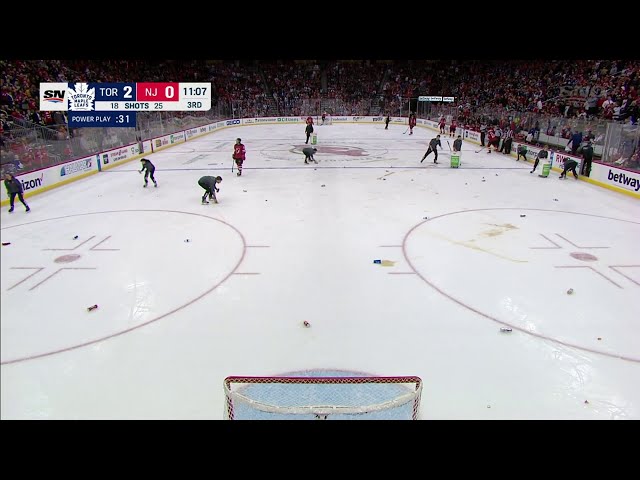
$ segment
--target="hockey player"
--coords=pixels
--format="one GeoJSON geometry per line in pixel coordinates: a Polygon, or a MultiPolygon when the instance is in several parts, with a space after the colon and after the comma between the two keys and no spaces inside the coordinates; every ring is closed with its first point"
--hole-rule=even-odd
{"type": "Polygon", "coordinates": [[[455,137],[456,127],[457,129],[457,123],[455,119],[453,119],[450,125],[450,129],[449,127],[450,133],[450,137],[453,138],[455,137]]]}
{"type": "Polygon", "coordinates": [[[145,172],[144,181],[144,185],[145,189],[148,185],[148,178],[150,177],[154,184],[154,187],[157,187],[157,183],[154,177],[155,167],[152,162],[147,159],[143,158],[141,159],[142,167],[140,171],[139,169],[139,173],[145,172]]]}
{"type": "Polygon", "coordinates": [[[409,117],[409,125],[410,131],[409,135],[412,135],[413,133],[413,129],[415,126],[417,122],[415,113],[411,113],[409,117]]]}
{"type": "Polygon", "coordinates": [[[326,120],[327,113],[325,112],[323,112],[321,117],[322,123],[322,125],[324,125],[326,120]]]}
{"type": "Polygon", "coordinates": [[[441,149],[442,147],[440,140],[440,135],[438,135],[430,141],[428,150],[427,151],[421,160],[421,164],[424,160],[429,154],[433,152],[435,156],[434,160],[434,164],[437,164],[437,156],[438,158],[437,148],[439,145],[441,149]]]}
{"type": "Polygon", "coordinates": [[[311,120],[311,122],[307,121],[307,125],[305,129],[306,137],[305,145],[306,144],[308,144],[309,140],[310,137],[314,130],[313,129],[313,124],[311,120]]]}
{"type": "Polygon", "coordinates": [[[461,151],[462,141],[461,137],[459,134],[457,138],[454,142],[453,145],[453,151],[455,152],[459,152],[461,151]]]}
{"type": "Polygon", "coordinates": [[[499,137],[496,136],[494,128],[490,126],[487,132],[487,143],[488,153],[491,153],[491,146],[493,145],[495,150],[498,150],[499,141],[499,137]]]}
{"type": "Polygon", "coordinates": [[[576,167],[578,166],[578,162],[575,160],[568,158],[566,158],[564,162],[564,168],[559,178],[562,179],[566,179],[566,175],[567,171],[572,171],[573,175],[576,180],[578,179],[578,175],[576,171],[576,167]]]}
{"type": "Polygon", "coordinates": [[[529,173],[533,173],[536,169],[539,163],[540,159],[544,159],[548,158],[548,154],[547,147],[543,145],[542,150],[541,149],[538,153],[535,160],[533,169],[529,173]]]}
{"type": "Polygon", "coordinates": [[[387,115],[386,119],[385,120],[385,130],[387,130],[390,122],[390,115],[387,115]]]}
{"type": "Polygon", "coordinates": [[[318,163],[313,157],[316,151],[317,153],[317,148],[313,147],[306,147],[302,150],[305,156],[304,164],[308,164],[310,160],[317,164],[318,163]]]}
{"type": "Polygon", "coordinates": [[[246,151],[245,146],[241,143],[241,139],[237,137],[234,147],[234,151],[232,155],[232,159],[236,164],[238,169],[237,176],[241,176],[243,163],[245,159],[245,155],[246,151]]]}
{"type": "Polygon", "coordinates": [[[444,116],[441,116],[439,122],[440,135],[441,134],[445,134],[445,129],[446,121],[444,116]]]}
{"type": "Polygon", "coordinates": [[[10,208],[7,212],[12,213],[14,210],[14,201],[16,196],[25,207],[27,212],[29,212],[30,208],[24,199],[23,194],[23,188],[22,184],[20,180],[16,179],[14,175],[10,173],[6,173],[4,182],[6,190],[10,200],[10,208]]]}
{"type": "Polygon", "coordinates": [[[206,190],[202,198],[202,204],[209,204],[209,201],[207,201],[207,196],[209,200],[213,199],[213,202],[217,204],[218,202],[216,195],[216,192],[219,192],[219,188],[215,185],[221,183],[223,177],[217,176],[218,177],[208,176],[204,176],[199,179],[198,184],[206,190]]]}

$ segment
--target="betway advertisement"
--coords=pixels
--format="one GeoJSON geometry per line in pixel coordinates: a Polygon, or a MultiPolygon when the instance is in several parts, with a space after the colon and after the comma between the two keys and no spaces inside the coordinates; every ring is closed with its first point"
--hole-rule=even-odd
{"type": "Polygon", "coordinates": [[[617,168],[613,166],[594,162],[592,165],[592,169],[589,178],[598,182],[629,192],[635,197],[640,198],[640,173],[628,170],[617,168]]]}

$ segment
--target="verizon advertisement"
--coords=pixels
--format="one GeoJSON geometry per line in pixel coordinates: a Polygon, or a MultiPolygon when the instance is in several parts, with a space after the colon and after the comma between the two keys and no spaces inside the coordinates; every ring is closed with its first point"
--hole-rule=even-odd
{"type": "MultiPolygon", "coordinates": [[[[92,156],[57,165],[26,174],[15,176],[22,184],[24,195],[26,196],[46,190],[50,189],[58,184],[65,183],[70,179],[75,178],[81,178],[87,174],[94,173],[98,171],[97,163],[98,155],[92,156]]],[[[3,186],[0,190],[0,201],[4,204],[9,199],[6,190],[3,186]]]]}

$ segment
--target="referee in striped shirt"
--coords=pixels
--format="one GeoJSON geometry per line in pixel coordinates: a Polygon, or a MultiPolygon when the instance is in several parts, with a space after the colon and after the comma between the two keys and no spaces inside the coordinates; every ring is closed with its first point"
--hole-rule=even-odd
{"type": "Polygon", "coordinates": [[[513,140],[513,131],[510,126],[505,128],[504,135],[504,140],[502,145],[499,152],[503,152],[505,154],[510,154],[511,149],[513,140]]]}

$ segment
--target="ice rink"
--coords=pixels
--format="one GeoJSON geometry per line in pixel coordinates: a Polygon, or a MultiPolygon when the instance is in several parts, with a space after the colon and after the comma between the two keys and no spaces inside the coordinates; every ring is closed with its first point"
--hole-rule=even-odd
{"type": "Polygon", "coordinates": [[[1,257],[1,419],[223,419],[223,379],[230,375],[272,376],[312,371],[340,371],[383,376],[416,375],[424,381],[420,417],[426,419],[640,419],[640,201],[572,178],[561,181],[555,171],[547,179],[529,173],[532,165],[498,153],[473,153],[480,147],[464,142],[460,169],[450,169],[447,136],[436,166],[431,155],[420,164],[434,131],[417,127],[410,136],[402,125],[318,125],[317,164],[303,164],[304,124],[230,127],[147,156],[155,165],[158,188],[144,188],[138,160],[27,199],[32,210],[28,215],[18,201],[14,213],[1,212],[1,257]],[[198,179],[204,175],[222,175],[218,204],[202,205],[198,179]],[[241,137],[248,151],[242,177],[230,172],[234,138],[241,137]]]}

